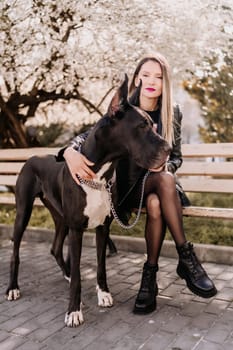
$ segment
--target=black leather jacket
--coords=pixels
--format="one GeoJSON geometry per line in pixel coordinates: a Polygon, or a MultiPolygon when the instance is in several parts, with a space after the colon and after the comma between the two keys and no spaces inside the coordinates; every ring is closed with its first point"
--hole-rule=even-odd
{"type": "Polygon", "coordinates": [[[172,172],[173,173],[175,173],[177,169],[181,166],[183,161],[182,157],[181,148],[181,128],[182,118],[183,116],[178,105],[177,104],[174,108],[174,122],[173,120],[174,128],[174,139],[171,152],[168,163],[168,170],[172,172]]]}

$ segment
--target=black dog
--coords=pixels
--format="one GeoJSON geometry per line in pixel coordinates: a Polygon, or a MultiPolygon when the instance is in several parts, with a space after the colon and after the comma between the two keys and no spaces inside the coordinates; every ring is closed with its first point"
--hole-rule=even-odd
{"type": "Polygon", "coordinates": [[[107,239],[109,234],[108,225],[110,218],[110,205],[109,194],[106,188],[108,181],[112,178],[116,161],[128,155],[134,159],[138,165],[146,169],[161,166],[166,160],[170,150],[168,144],[152,130],[152,122],[149,116],[138,108],[129,104],[127,99],[128,89],[128,79],[126,75],[125,80],[112,99],[106,115],[97,122],[95,126],[90,132],[82,147],[82,153],[94,163],[93,170],[97,175],[97,181],[90,187],[88,183],[78,186],[72,178],[65,162],[58,162],[56,157],[52,155],[41,157],[34,156],[27,161],[19,175],[16,187],[16,217],[13,237],[14,245],[11,261],[10,282],[7,291],[7,300],[14,300],[20,297],[18,282],[19,254],[20,243],[25,229],[29,221],[35,197],[39,196],[52,215],[55,223],[55,236],[52,248],[52,252],[66,277],[70,279],[70,300],[65,319],[66,326],[77,326],[83,322],[83,316],[81,308],[81,293],[80,262],[83,232],[88,228],[96,228],[97,260],[97,285],[98,305],[105,307],[112,306],[113,301],[107,285],[105,260],[107,239]],[[69,239],[69,263],[65,263],[62,252],[64,240],[67,234],[69,239]]]}

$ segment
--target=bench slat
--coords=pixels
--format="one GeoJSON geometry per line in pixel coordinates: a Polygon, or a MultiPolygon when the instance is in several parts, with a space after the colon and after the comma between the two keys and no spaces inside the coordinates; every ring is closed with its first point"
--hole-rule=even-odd
{"type": "MultiPolygon", "coordinates": [[[[0,204],[16,205],[15,204],[15,197],[13,196],[6,196],[0,195],[0,204]]],[[[44,205],[39,198],[36,198],[34,202],[34,205],[39,206],[44,206],[44,205]]]]}
{"type": "Polygon", "coordinates": [[[0,185],[10,186],[14,186],[16,185],[16,181],[18,176],[16,175],[0,175],[0,185]]]}
{"type": "Polygon", "coordinates": [[[0,203],[3,204],[8,204],[15,205],[15,197],[13,196],[6,196],[0,195],[0,203]]]}
{"type": "Polygon", "coordinates": [[[233,193],[233,179],[220,179],[222,180],[217,179],[205,178],[200,178],[196,179],[191,177],[186,179],[182,178],[179,179],[184,190],[188,192],[202,192],[211,193],[215,192],[220,193],[233,193]]]}
{"type": "Polygon", "coordinates": [[[187,161],[182,164],[181,168],[178,169],[177,173],[179,176],[190,175],[200,175],[223,176],[229,176],[233,177],[233,162],[209,162],[187,161]]]}
{"type": "Polygon", "coordinates": [[[222,219],[226,219],[228,220],[233,219],[233,209],[229,208],[215,208],[205,207],[201,207],[189,206],[191,207],[187,207],[183,208],[183,215],[185,216],[202,217],[209,218],[222,219]]]}
{"type": "Polygon", "coordinates": [[[18,174],[23,166],[24,164],[24,162],[0,162],[0,174],[18,174]]]}
{"type": "Polygon", "coordinates": [[[230,158],[233,157],[233,143],[214,143],[212,144],[183,144],[182,147],[182,151],[183,157],[193,158],[198,157],[228,157],[230,158]]]}
{"type": "Polygon", "coordinates": [[[33,148],[17,149],[0,149],[0,159],[3,161],[15,161],[19,160],[20,161],[24,161],[30,157],[34,155],[40,155],[38,156],[49,154],[57,154],[59,148],[50,148],[41,147],[37,148],[33,148]]]}

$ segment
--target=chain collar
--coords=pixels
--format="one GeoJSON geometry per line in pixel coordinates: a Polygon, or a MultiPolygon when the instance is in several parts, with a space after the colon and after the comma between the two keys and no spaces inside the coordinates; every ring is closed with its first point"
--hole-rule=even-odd
{"type": "Polygon", "coordinates": [[[130,229],[134,227],[137,223],[139,220],[142,208],[143,203],[143,199],[145,184],[147,178],[151,171],[147,171],[142,181],[141,197],[140,200],[137,214],[135,220],[132,224],[126,225],[121,221],[114,207],[113,200],[112,202],[112,197],[111,188],[114,182],[113,178],[109,180],[107,184],[106,185],[102,183],[98,182],[94,182],[93,180],[86,180],[81,178],[78,174],[76,175],[81,185],[85,185],[93,189],[101,191],[105,189],[107,190],[111,209],[112,214],[114,218],[121,227],[126,229],[130,229]]]}
{"type": "Polygon", "coordinates": [[[91,188],[96,190],[101,191],[104,189],[106,189],[106,185],[105,184],[100,182],[96,182],[92,180],[88,180],[81,178],[77,173],[76,175],[81,185],[85,185],[91,188]]]}
{"type": "Polygon", "coordinates": [[[107,189],[110,203],[111,209],[112,214],[114,218],[119,225],[120,226],[125,229],[130,229],[134,227],[137,223],[139,220],[143,204],[144,191],[145,187],[146,180],[150,173],[149,169],[144,176],[142,182],[141,195],[137,213],[135,220],[131,224],[125,225],[120,219],[115,209],[112,199],[112,195],[111,191],[112,183],[109,181],[107,185],[107,189]]]}

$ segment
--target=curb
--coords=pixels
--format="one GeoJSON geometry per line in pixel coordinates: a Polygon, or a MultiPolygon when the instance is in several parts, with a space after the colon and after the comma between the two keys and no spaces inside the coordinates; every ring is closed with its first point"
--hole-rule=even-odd
{"type": "MultiPolygon", "coordinates": [[[[195,243],[195,250],[201,262],[208,262],[220,264],[233,265],[233,247],[229,246],[220,246],[208,244],[199,244],[195,243]]],[[[146,253],[146,247],[144,238],[124,236],[110,235],[116,245],[118,250],[127,251],[144,254],[146,253]]],[[[46,241],[52,243],[54,231],[50,229],[34,228],[29,227],[25,232],[24,237],[24,241],[44,242],[46,241]]],[[[161,256],[171,258],[177,258],[177,254],[174,242],[173,241],[165,240],[161,252],[161,256]]],[[[13,227],[8,225],[0,224],[0,248],[1,246],[1,242],[7,241],[12,237],[13,227]]],[[[83,245],[90,247],[95,247],[95,234],[90,233],[86,232],[83,239],[83,245]]]]}

